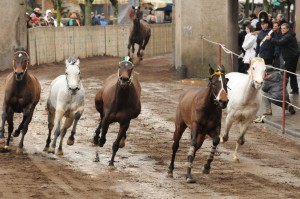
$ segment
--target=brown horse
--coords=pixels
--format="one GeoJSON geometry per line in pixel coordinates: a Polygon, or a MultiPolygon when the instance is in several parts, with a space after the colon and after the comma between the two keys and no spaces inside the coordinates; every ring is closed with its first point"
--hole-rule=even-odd
{"type": "Polygon", "coordinates": [[[130,56],[130,47],[132,51],[132,53],[131,57],[133,58],[133,55],[135,51],[134,45],[135,43],[139,45],[139,46],[137,53],[137,57],[138,55],[140,62],[143,58],[143,51],[145,50],[146,46],[148,43],[151,36],[151,32],[150,25],[145,21],[141,19],[142,17],[142,11],[140,11],[140,7],[141,6],[137,7],[132,6],[132,15],[133,23],[130,28],[130,33],[128,47],[128,56],[130,56]]]}
{"type": "Polygon", "coordinates": [[[140,84],[137,78],[133,76],[133,68],[134,68],[131,58],[126,56],[123,61],[120,62],[119,65],[118,73],[110,76],[106,79],[102,87],[95,97],[95,106],[97,110],[100,114],[100,121],[95,133],[94,140],[94,144],[101,146],[102,148],[106,141],[106,134],[111,123],[117,122],[121,125],[116,139],[112,147],[113,153],[109,165],[112,166],[114,165],[114,160],[117,150],[125,146],[126,132],[128,129],[130,124],[130,120],[136,118],[140,114],[141,110],[141,104],[140,100],[141,88],[140,84]],[[102,131],[100,139],[99,138],[100,130],[102,131]]]}
{"type": "Polygon", "coordinates": [[[175,128],[174,137],[173,136],[174,142],[172,148],[173,152],[171,161],[168,172],[168,176],[173,177],[174,164],[176,153],[179,147],[179,142],[183,133],[187,127],[191,129],[191,140],[190,147],[187,158],[187,174],[186,179],[188,183],[194,182],[191,172],[192,165],[196,152],[202,145],[207,134],[212,138],[212,149],[205,165],[204,164],[203,173],[210,173],[210,165],[213,160],[215,152],[220,140],[219,136],[220,134],[221,125],[222,109],[226,108],[228,102],[227,93],[227,83],[228,79],[225,78],[225,71],[222,65],[216,72],[210,66],[209,71],[210,75],[208,87],[206,88],[192,88],[186,91],[180,96],[179,103],[176,114],[175,128]]]}
{"type": "Polygon", "coordinates": [[[6,120],[8,124],[8,136],[5,148],[7,150],[9,150],[9,144],[11,139],[11,135],[14,127],[13,120],[14,113],[23,113],[23,118],[20,125],[14,132],[13,136],[16,137],[22,132],[22,136],[18,146],[17,152],[22,153],[23,147],[23,141],[28,129],[28,126],[31,121],[35,107],[39,101],[40,98],[41,88],[40,84],[36,77],[35,77],[27,71],[27,69],[29,62],[29,57],[22,47],[16,50],[14,54],[13,65],[14,72],[9,74],[6,79],[5,91],[5,95],[3,104],[2,121],[2,126],[0,130],[0,138],[4,138],[5,126],[6,120]]]}

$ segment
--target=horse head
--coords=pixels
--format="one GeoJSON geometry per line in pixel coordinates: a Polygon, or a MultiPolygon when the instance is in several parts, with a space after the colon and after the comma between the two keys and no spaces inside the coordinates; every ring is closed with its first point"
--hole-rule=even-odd
{"type": "Polygon", "coordinates": [[[24,76],[26,73],[29,62],[29,56],[26,51],[22,48],[15,50],[13,61],[13,67],[16,81],[22,81],[24,76]]]}
{"type": "Polygon", "coordinates": [[[223,109],[227,107],[228,101],[227,82],[229,81],[228,78],[225,78],[225,69],[223,65],[220,68],[218,65],[218,69],[215,71],[213,68],[209,66],[209,70],[210,76],[209,80],[210,84],[212,87],[212,92],[214,96],[214,101],[223,109]]]}
{"type": "Polygon", "coordinates": [[[262,86],[265,75],[266,66],[265,65],[264,59],[258,57],[251,59],[251,64],[249,69],[248,72],[250,76],[252,85],[255,89],[260,89],[262,86]]]}
{"type": "Polygon", "coordinates": [[[121,88],[125,88],[131,85],[133,77],[133,74],[132,74],[134,66],[132,60],[133,59],[128,56],[125,56],[122,61],[119,62],[118,75],[118,81],[121,88]]]}
{"type": "Polygon", "coordinates": [[[71,57],[65,61],[66,66],[65,73],[68,88],[74,96],[74,93],[75,95],[77,91],[80,90],[81,86],[80,86],[81,81],[80,70],[80,63],[79,59],[72,57],[71,57]]]}
{"type": "Polygon", "coordinates": [[[132,18],[134,23],[139,23],[142,18],[143,13],[142,12],[140,9],[140,6],[132,6],[132,16],[133,14],[132,18]]]}

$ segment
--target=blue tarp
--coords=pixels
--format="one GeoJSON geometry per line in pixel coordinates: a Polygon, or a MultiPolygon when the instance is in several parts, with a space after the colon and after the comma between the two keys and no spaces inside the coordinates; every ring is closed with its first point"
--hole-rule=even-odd
{"type": "Polygon", "coordinates": [[[167,6],[163,8],[159,8],[155,10],[162,11],[167,11],[172,12],[172,8],[173,4],[167,4],[167,6]]]}

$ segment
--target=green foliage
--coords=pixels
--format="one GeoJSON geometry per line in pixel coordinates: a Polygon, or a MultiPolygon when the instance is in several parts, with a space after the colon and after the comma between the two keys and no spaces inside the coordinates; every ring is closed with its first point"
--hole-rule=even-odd
{"type": "Polygon", "coordinates": [[[85,0],[85,13],[84,11],[85,15],[85,17],[84,21],[85,19],[85,24],[86,26],[90,26],[91,24],[91,16],[92,4],[93,0],[85,0]]]}
{"type": "MultiPolygon", "coordinates": [[[[118,0],[110,0],[111,3],[113,7],[114,13],[114,18],[117,18],[118,16],[118,0]]],[[[114,22],[115,24],[115,21],[114,22]]]]}

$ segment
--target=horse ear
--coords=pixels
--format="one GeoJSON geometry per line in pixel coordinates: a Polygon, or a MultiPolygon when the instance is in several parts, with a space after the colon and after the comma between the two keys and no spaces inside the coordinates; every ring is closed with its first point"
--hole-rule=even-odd
{"type": "Polygon", "coordinates": [[[214,69],[212,68],[210,64],[209,65],[209,72],[211,76],[214,72],[214,69]]]}
{"type": "Polygon", "coordinates": [[[69,63],[67,58],[65,61],[66,68],[67,67],[69,63]]]}
{"type": "Polygon", "coordinates": [[[140,6],[138,6],[139,11],[140,10],[140,6]]]}
{"type": "Polygon", "coordinates": [[[220,72],[225,73],[225,67],[222,65],[221,64],[220,71],[220,72]]]}
{"type": "Polygon", "coordinates": [[[76,60],[75,65],[78,65],[76,66],[80,67],[80,60],[78,58],[77,61],[76,60]]]}

